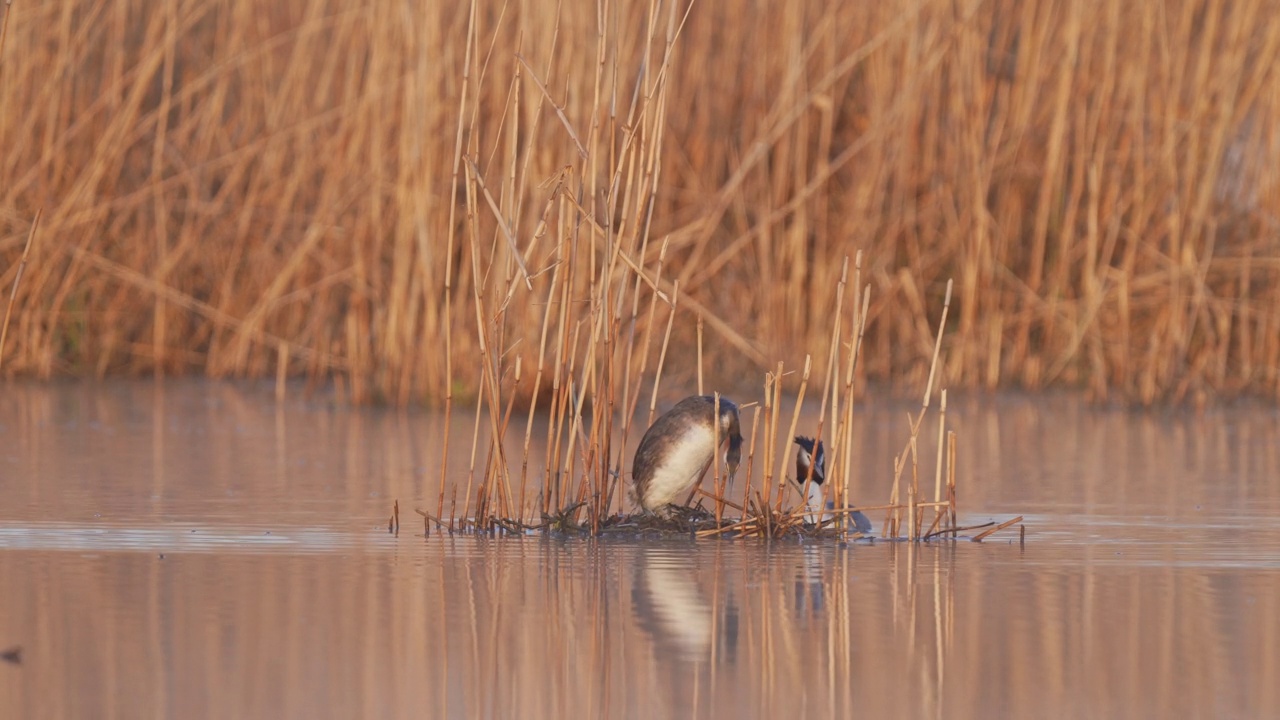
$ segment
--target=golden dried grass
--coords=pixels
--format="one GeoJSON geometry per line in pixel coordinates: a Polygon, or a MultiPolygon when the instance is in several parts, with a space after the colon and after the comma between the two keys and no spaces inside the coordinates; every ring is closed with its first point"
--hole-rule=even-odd
{"type": "MultiPolygon", "coordinates": [[[[500,407],[503,394],[543,394],[553,414],[572,416],[585,398],[634,406],[651,333],[663,331],[678,282],[682,307],[705,324],[709,387],[779,359],[792,368],[827,336],[842,257],[864,249],[873,296],[859,376],[922,385],[933,348],[925,308],[956,277],[955,310],[942,377],[948,386],[1080,386],[1099,399],[1198,401],[1236,391],[1280,398],[1280,92],[1276,92],[1280,31],[1273,2],[1078,3],[912,0],[882,3],[605,3],[589,6],[500,2],[344,5],[293,0],[264,5],[235,0],[16,3],[6,10],[0,61],[0,287],[10,287],[35,212],[44,208],[41,235],[15,299],[4,372],[24,375],[150,373],[333,378],[353,400],[445,401],[458,392],[500,407]],[[619,336],[645,338],[614,366],[626,382],[581,372],[616,350],[619,336]],[[631,394],[602,399],[583,389],[607,380],[631,394]],[[511,388],[517,358],[526,372],[511,388]]],[[[563,468],[609,428],[572,427],[563,468]]],[[[675,322],[671,352],[693,349],[693,322],[675,322]]]]}

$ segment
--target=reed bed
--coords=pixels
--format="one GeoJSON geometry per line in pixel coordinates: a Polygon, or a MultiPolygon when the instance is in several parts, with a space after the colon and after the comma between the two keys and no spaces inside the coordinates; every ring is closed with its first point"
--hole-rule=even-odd
{"type": "MultiPolygon", "coordinates": [[[[593,535],[691,534],[700,537],[831,537],[846,540],[865,537],[847,518],[852,511],[885,512],[878,537],[919,541],[956,537],[961,532],[983,528],[976,541],[1022,521],[1021,516],[1000,524],[958,527],[954,432],[946,424],[946,390],[941,391],[938,418],[939,445],[932,501],[922,493],[918,438],[931,405],[953,288],[948,281],[937,329],[932,362],[919,414],[907,416],[908,440],[894,458],[889,504],[860,507],[847,501],[855,394],[849,390],[865,334],[870,287],[861,282],[862,266],[860,254],[855,261],[853,297],[862,299],[850,305],[844,302],[850,259],[844,258],[828,347],[816,440],[822,441],[828,407],[833,420],[831,436],[826,443],[826,465],[834,479],[830,484],[835,510],[824,520],[793,498],[804,497],[813,478],[789,476],[791,439],[796,433],[812,369],[807,355],[789,421],[782,409],[781,386],[785,363],[763,378],[763,418],[758,400],[745,404],[740,410],[755,409],[740,495],[730,499],[730,480],[717,452],[707,475],[689,497],[698,504],[677,506],[669,517],[626,511],[628,457],[626,438],[638,411],[635,400],[645,379],[643,371],[632,374],[613,365],[633,356],[633,335],[624,335],[620,320],[610,335],[607,319],[591,323],[601,328],[600,351],[588,340],[583,351],[596,361],[571,372],[551,401],[557,409],[548,428],[546,471],[534,497],[527,493],[528,438],[527,434],[517,494],[511,464],[505,459],[502,441],[516,398],[502,402],[500,373],[494,372],[492,401],[478,409],[471,445],[471,469],[462,488],[461,512],[456,502],[463,479],[443,479],[436,513],[418,508],[426,538],[435,530],[451,533],[523,534],[536,531],[593,535]],[[753,484],[757,447],[761,450],[761,483],[753,484]],[[475,458],[482,445],[486,460],[477,473],[475,458]],[[584,394],[593,389],[589,412],[584,410],[584,394]],[[844,393],[840,393],[840,368],[846,377],[844,393]],[[758,429],[763,420],[764,438],[757,444],[758,429]],[[447,513],[443,505],[446,490],[451,500],[447,513]],[[480,429],[491,427],[486,445],[480,429]],[[776,430],[786,422],[788,431],[780,436],[776,430]],[[615,387],[609,379],[628,379],[615,387]],[[700,487],[710,479],[711,490],[700,487]]],[[[665,355],[660,352],[650,395],[649,424],[654,417],[665,355]]],[[[639,294],[645,271],[637,267],[635,279],[624,273],[624,285],[639,294]]],[[[662,277],[658,270],[649,280],[651,305],[657,299],[662,277]]],[[[396,500],[387,531],[399,532],[399,504],[396,500]]],[[[604,282],[594,303],[604,306],[612,292],[604,282]]],[[[679,294],[672,292],[668,320],[676,316],[679,294]]],[[[540,394],[530,394],[528,417],[532,419],[540,394]]],[[[478,318],[486,314],[480,299],[475,300],[478,318]]],[[[520,382],[518,363],[511,382],[520,382]]],[[[721,394],[713,393],[718,408],[721,394]]],[[[616,245],[606,255],[620,252],[616,245]]]]}
{"type": "MultiPolygon", "coordinates": [[[[1078,387],[1099,400],[1205,402],[1225,393],[1280,398],[1280,93],[1276,93],[1280,29],[1271,0],[1078,3],[926,0],[728,4],[615,0],[588,5],[483,1],[409,4],[204,0],[36,3],[5,3],[0,49],[0,287],[11,288],[37,211],[45,214],[15,299],[2,371],[8,376],[200,373],[212,377],[304,377],[336,384],[348,400],[449,404],[456,397],[503,409],[512,396],[541,398],[537,410],[575,419],[582,403],[612,403],[625,428],[564,424],[556,472],[616,465],[606,429],[628,438],[653,346],[682,357],[703,350],[709,388],[783,364],[794,369],[827,337],[843,256],[866,251],[868,338],[852,386],[874,379],[918,389],[929,372],[933,338],[923,307],[956,278],[947,360],[935,370],[949,387],[1078,387]],[[690,319],[670,324],[677,297],[690,319]]],[[[488,492],[505,504],[521,492],[519,476],[488,492]]],[[[826,382],[827,358],[816,356],[817,376],[826,382]]],[[[792,393],[801,373],[777,378],[792,393]]]]}

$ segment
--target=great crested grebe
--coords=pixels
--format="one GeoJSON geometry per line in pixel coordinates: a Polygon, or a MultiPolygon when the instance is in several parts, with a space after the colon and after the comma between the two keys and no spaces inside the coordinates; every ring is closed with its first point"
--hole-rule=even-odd
{"type": "Polygon", "coordinates": [[[740,460],[742,439],[737,405],[721,396],[717,413],[715,396],[704,395],[687,397],[657,419],[644,435],[637,449],[633,465],[633,478],[636,499],[645,510],[662,515],[669,514],[669,508],[698,483],[711,464],[715,453],[716,424],[718,419],[718,435],[721,442],[727,441],[726,466],[730,478],[735,474],[740,460]]]}
{"type": "MultiPolygon", "coordinates": [[[[820,441],[816,443],[816,452],[814,439],[803,436],[795,436],[794,441],[799,447],[796,458],[796,474],[794,479],[802,493],[812,464],[812,480],[808,488],[808,494],[806,498],[807,518],[809,522],[815,523],[833,518],[834,501],[827,501],[824,507],[822,487],[825,480],[825,458],[824,447],[820,441]]],[[[872,532],[873,526],[869,519],[859,511],[853,511],[847,515],[858,533],[868,534],[872,532]]]]}

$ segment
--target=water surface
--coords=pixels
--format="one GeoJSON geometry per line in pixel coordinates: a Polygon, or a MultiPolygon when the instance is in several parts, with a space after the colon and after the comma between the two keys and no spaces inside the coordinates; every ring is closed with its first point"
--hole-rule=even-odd
{"type": "MultiPolygon", "coordinates": [[[[0,400],[0,650],[21,646],[21,663],[0,662],[0,701],[5,716],[31,718],[254,717],[851,717],[1265,717],[1280,712],[1280,581],[1280,412],[1265,406],[1220,408],[1199,415],[1091,410],[1067,396],[951,399],[947,418],[958,433],[962,523],[1027,516],[1027,543],[1003,533],[984,543],[827,543],[423,536],[412,507],[436,502],[444,438],[450,441],[448,477],[465,483],[474,420],[462,411],[447,428],[440,413],[344,408],[298,394],[278,404],[269,388],[196,382],[6,385],[0,400]],[[399,537],[385,532],[392,499],[401,500],[403,527],[399,537]]],[[[854,498],[882,502],[911,404],[877,398],[859,411],[854,498]]]]}

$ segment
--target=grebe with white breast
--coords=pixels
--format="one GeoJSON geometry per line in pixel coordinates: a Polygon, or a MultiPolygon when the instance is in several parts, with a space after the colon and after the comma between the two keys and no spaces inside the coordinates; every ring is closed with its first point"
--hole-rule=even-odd
{"type": "Polygon", "coordinates": [[[637,449],[633,465],[633,480],[636,500],[646,511],[665,516],[670,514],[670,507],[696,486],[711,465],[714,456],[717,433],[721,443],[727,442],[725,461],[728,476],[733,477],[740,462],[742,438],[737,405],[724,397],[719,398],[718,413],[714,395],[687,397],[658,418],[646,432],[637,449]]]}
{"type": "MultiPolygon", "coordinates": [[[[805,518],[812,523],[829,520],[834,517],[834,501],[823,502],[823,485],[825,481],[825,454],[823,444],[819,441],[815,444],[815,439],[803,436],[795,436],[794,441],[799,447],[796,458],[796,474],[794,478],[801,493],[805,493],[805,484],[812,464],[812,480],[809,484],[806,500],[807,513],[805,518]]],[[[863,513],[855,510],[847,515],[858,533],[869,534],[873,531],[872,523],[863,513]]]]}

